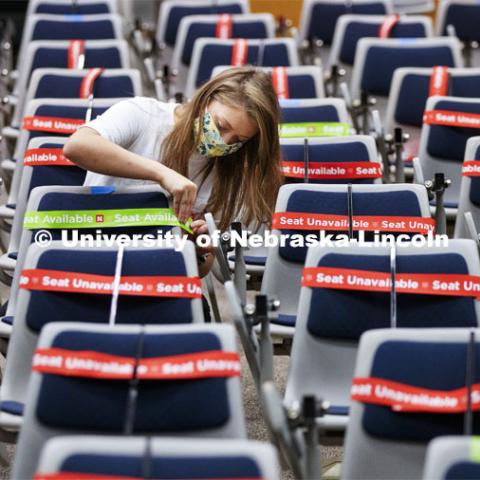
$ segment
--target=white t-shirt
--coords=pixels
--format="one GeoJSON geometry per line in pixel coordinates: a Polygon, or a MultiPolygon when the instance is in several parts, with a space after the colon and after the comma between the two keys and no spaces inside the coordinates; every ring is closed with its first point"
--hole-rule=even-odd
{"type": "MultiPolygon", "coordinates": [[[[118,145],[134,153],[153,160],[164,161],[160,157],[160,147],[174,125],[174,111],[178,104],[160,102],[155,99],[143,97],[136,97],[131,99],[123,100],[115,104],[103,113],[85,125],[97,131],[101,136],[118,145]]],[[[195,152],[189,160],[189,178],[199,186],[194,211],[201,211],[207,203],[210,196],[212,183],[212,175],[210,175],[200,187],[201,177],[200,173],[207,163],[207,158],[195,152]]],[[[119,187],[150,184],[155,184],[150,181],[109,176],[88,171],[84,184],[88,186],[113,185],[119,187]]]]}

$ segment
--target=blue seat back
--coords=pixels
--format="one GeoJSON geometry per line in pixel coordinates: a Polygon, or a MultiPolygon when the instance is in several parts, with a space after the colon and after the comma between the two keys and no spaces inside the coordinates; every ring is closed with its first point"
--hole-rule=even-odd
{"type": "Polygon", "coordinates": [[[474,480],[480,477],[480,464],[476,462],[470,461],[463,461],[461,462],[457,462],[451,465],[447,471],[445,475],[444,480],[474,480]]]}
{"type": "MultiPolygon", "coordinates": [[[[421,216],[421,212],[418,198],[413,192],[407,191],[369,192],[360,193],[353,191],[352,197],[353,203],[353,215],[389,216],[421,216]]],[[[298,212],[320,214],[348,215],[348,197],[346,192],[329,192],[302,190],[296,190],[290,196],[287,203],[286,212],[298,212]]],[[[291,246],[289,240],[285,246],[279,246],[279,255],[286,261],[304,264],[308,247],[291,246]]],[[[306,235],[319,234],[314,230],[285,230],[281,233],[306,235]]],[[[326,232],[333,234],[340,232],[326,232]]]]}
{"type": "Polygon", "coordinates": [[[388,96],[389,91],[393,74],[396,69],[402,67],[432,67],[438,65],[450,67],[454,67],[455,63],[452,50],[446,46],[436,46],[421,48],[408,48],[407,43],[415,42],[415,39],[405,39],[405,46],[393,48],[389,48],[382,46],[373,46],[368,49],[365,60],[361,82],[361,89],[370,94],[376,94],[384,96],[388,96]]]}
{"type": "Polygon", "coordinates": [[[281,105],[281,113],[282,123],[291,123],[314,122],[339,122],[340,120],[338,111],[336,107],[332,105],[304,106],[288,106],[285,104],[281,105]]]}
{"type": "MultiPolygon", "coordinates": [[[[51,75],[43,75],[39,82],[33,98],[78,98],[83,78],[82,76],[61,76],[57,74],[51,75]]],[[[110,76],[99,75],[94,84],[94,93],[96,98],[117,98],[130,97],[134,96],[134,86],[132,82],[132,78],[126,75],[110,76]]]]}
{"type": "MultiPolygon", "coordinates": [[[[218,45],[213,43],[207,45],[203,48],[195,83],[196,87],[198,87],[211,78],[212,70],[219,65],[231,65],[233,46],[227,45],[218,45]]],[[[282,43],[270,44],[264,46],[262,58],[258,59],[259,53],[259,49],[258,45],[248,44],[248,50],[246,64],[270,67],[277,66],[290,66],[289,53],[286,45],[282,43]]]]}
{"type": "Polygon", "coordinates": [[[165,35],[165,40],[168,45],[173,47],[175,43],[178,31],[179,24],[184,17],[192,15],[209,14],[239,14],[243,13],[240,4],[233,2],[230,4],[217,5],[213,4],[210,6],[172,6],[169,13],[165,35]]]}
{"type": "MultiPolygon", "coordinates": [[[[480,178],[476,177],[470,177],[470,188],[469,197],[471,202],[476,206],[480,206],[480,178]]],[[[480,145],[477,149],[473,159],[465,159],[468,160],[480,160],[480,145]]]]}
{"type": "Polygon", "coordinates": [[[31,40],[62,40],[77,39],[90,40],[113,39],[117,38],[113,24],[109,19],[101,20],[92,20],[88,17],[69,15],[60,20],[40,20],[35,24],[32,35],[31,40]]]}
{"type": "MultiPolygon", "coordinates": [[[[307,322],[307,329],[313,336],[332,339],[358,341],[362,333],[373,328],[390,328],[390,293],[367,291],[343,291],[325,288],[312,288],[311,302],[307,322]]],[[[401,328],[417,328],[476,327],[477,323],[474,298],[468,297],[453,297],[433,295],[397,294],[397,325],[401,328]]],[[[461,255],[454,253],[437,254],[399,255],[396,260],[396,273],[435,273],[468,274],[468,268],[465,260],[461,255]]],[[[371,271],[390,272],[390,257],[386,255],[343,255],[332,253],[321,257],[318,267],[347,268],[371,271]]]]}
{"type": "MultiPolygon", "coordinates": [[[[454,160],[459,162],[463,162],[467,140],[471,137],[479,135],[479,129],[436,125],[430,125],[430,131],[427,143],[427,150],[428,154],[441,160],[454,160]]],[[[476,103],[467,103],[459,101],[441,100],[435,104],[435,110],[439,110],[480,114],[480,102],[476,103]]]]}
{"type": "MultiPolygon", "coordinates": [[[[430,76],[411,73],[405,76],[401,84],[394,115],[395,121],[401,124],[410,125],[420,127],[422,123],[423,114],[429,94],[430,76]]],[[[449,75],[448,96],[475,98],[480,96],[480,75],[471,75],[463,76],[449,75]]]]}
{"type": "MultiPolygon", "coordinates": [[[[223,427],[231,416],[228,398],[226,378],[206,378],[191,380],[152,381],[140,381],[136,406],[133,432],[143,434],[202,430],[223,427]],[[216,407],[212,409],[212,398],[216,407]]],[[[110,381],[43,374],[35,413],[38,421],[47,427],[88,432],[123,433],[128,402],[129,381],[115,380],[110,381]]],[[[139,344],[139,334],[102,333],[79,331],[66,331],[57,335],[51,346],[70,350],[94,350],[102,353],[136,358],[139,344]]],[[[145,334],[142,358],[147,358],[187,354],[221,349],[221,344],[217,336],[209,332],[181,333],[145,334]]]]}
{"type": "Polygon", "coordinates": [[[329,4],[324,2],[313,5],[311,12],[311,16],[308,23],[307,36],[308,39],[320,39],[327,45],[331,45],[332,40],[336,23],[340,16],[346,14],[359,14],[382,15],[386,14],[385,4],[381,2],[361,3],[359,2],[348,5],[346,1],[344,4],[336,3],[329,4]]]}
{"type": "MultiPolygon", "coordinates": [[[[39,332],[45,324],[57,321],[77,321],[93,323],[108,323],[112,299],[111,294],[89,294],[32,290],[25,317],[28,328],[35,332],[39,332]]],[[[190,323],[194,320],[190,298],[158,297],[119,295],[116,319],[116,324],[155,324],[190,323]]],[[[42,254],[35,268],[53,270],[110,276],[114,276],[117,254],[113,251],[63,250],[51,249],[42,254]]],[[[186,276],[185,262],[182,254],[172,249],[166,250],[129,250],[125,251],[122,266],[122,276],[186,276]]]]}
{"type": "Polygon", "coordinates": [[[447,36],[447,26],[452,25],[454,26],[457,37],[463,41],[469,41],[480,40],[480,32],[478,28],[480,20],[480,5],[474,3],[470,5],[462,4],[453,4],[449,6],[446,13],[445,24],[442,34],[447,36]]]}
{"type": "MultiPolygon", "coordinates": [[[[367,23],[363,22],[351,22],[347,24],[342,41],[339,57],[342,62],[349,65],[353,65],[355,56],[356,47],[359,40],[366,37],[377,37],[381,26],[381,22],[375,22],[367,23]]],[[[422,23],[405,23],[399,22],[391,29],[390,38],[419,38],[426,37],[425,25],[422,23]]]]}
{"type": "MultiPolygon", "coordinates": [[[[69,167],[50,165],[41,165],[39,166],[32,166],[32,172],[29,186],[28,187],[28,196],[34,187],[59,185],[64,186],[79,186],[83,185],[87,171],[76,166],[69,166],[69,167]]],[[[63,148],[63,144],[49,143],[48,142],[43,144],[39,148],[63,148]]]]}
{"type": "MultiPolygon", "coordinates": [[[[223,478],[238,479],[247,478],[252,479],[261,478],[261,472],[257,463],[253,458],[241,455],[230,455],[201,457],[186,454],[185,455],[165,456],[152,456],[149,463],[151,475],[158,480],[170,480],[174,478],[219,479],[223,478]]],[[[69,456],[63,463],[61,467],[62,471],[136,477],[140,478],[144,472],[145,456],[124,455],[86,454],[77,453],[69,456]]]]}
{"type": "Polygon", "coordinates": [[[88,4],[81,4],[73,5],[72,2],[67,2],[63,3],[38,3],[33,13],[40,14],[70,15],[81,15],[104,14],[115,13],[110,11],[108,3],[101,2],[88,4]]]}
{"type": "MultiPolygon", "coordinates": [[[[434,390],[452,390],[465,387],[467,344],[461,343],[398,341],[385,341],[376,349],[371,369],[370,376],[434,390]]],[[[394,412],[388,407],[366,404],[361,422],[365,431],[372,436],[400,441],[426,443],[437,436],[450,435],[463,435],[464,414],[406,413],[394,412]]],[[[477,435],[480,431],[480,420],[474,417],[473,426],[473,433],[477,435]]],[[[475,350],[475,364],[479,366],[480,350],[478,343],[475,350]]],[[[474,383],[480,382],[480,369],[476,367],[474,383]]]]}
{"type": "MultiPolygon", "coordinates": [[[[89,48],[85,46],[85,68],[94,68],[98,67],[109,68],[120,68],[124,67],[119,49],[115,47],[103,48],[89,48]]],[[[34,70],[38,68],[68,68],[68,48],[63,48],[41,47],[36,50],[32,61],[32,65],[29,74],[34,70]]]]}
{"type": "MultiPolygon", "coordinates": [[[[182,61],[185,65],[189,66],[195,41],[199,38],[216,38],[216,23],[208,23],[200,22],[191,24],[186,37],[184,48],[182,55],[182,61]]],[[[232,22],[232,38],[263,39],[267,38],[268,34],[265,23],[261,21],[252,21],[248,22],[232,22]]]]}
{"type": "MultiPolygon", "coordinates": [[[[369,153],[365,144],[361,142],[350,142],[348,143],[328,143],[320,145],[309,145],[309,163],[312,167],[317,163],[340,162],[364,162],[369,161],[369,153]]],[[[299,144],[295,145],[290,145],[281,145],[282,157],[283,161],[293,161],[304,162],[304,146],[299,144]]],[[[311,179],[308,183],[335,184],[345,184],[345,179],[331,180],[323,180],[311,179]]],[[[348,183],[361,184],[372,184],[374,179],[351,179],[348,183]]],[[[291,178],[286,177],[286,183],[303,183],[303,179],[291,178]]]]}

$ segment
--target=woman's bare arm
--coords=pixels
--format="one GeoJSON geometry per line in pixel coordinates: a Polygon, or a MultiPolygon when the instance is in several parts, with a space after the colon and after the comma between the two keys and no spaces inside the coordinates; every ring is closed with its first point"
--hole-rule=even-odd
{"type": "Polygon", "coordinates": [[[184,222],[190,217],[195,202],[197,191],[196,185],[188,179],[158,162],[133,153],[115,144],[104,138],[92,128],[83,127],[73,134],[64,146],[63,152],[66,157],[79,166],[87,170],[106,175],[157,182],[173,196],[173,208],[180,221],[184,222]]]}

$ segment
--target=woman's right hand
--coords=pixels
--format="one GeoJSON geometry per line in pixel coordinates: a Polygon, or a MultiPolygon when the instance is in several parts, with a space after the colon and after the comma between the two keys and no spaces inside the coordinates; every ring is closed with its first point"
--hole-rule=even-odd
{"type": "Polygon", "coordinates": [[[173,170],[162,165],[162,174],[159,182],[161,186],[171,194],[173,198],[173,208],[176,215],[180,222],[184,223],[191,217],[197,194],[197,187],[195,183],[173,170]]]}

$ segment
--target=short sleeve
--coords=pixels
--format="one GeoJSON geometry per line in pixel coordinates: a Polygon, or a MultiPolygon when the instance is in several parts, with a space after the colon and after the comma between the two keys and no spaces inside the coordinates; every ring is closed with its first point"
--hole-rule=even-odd
{"type": "Polygon", "coordinates": [[[84,125],[97,131],[101,136],[118,145],[127,148],[133,143],[138,136],[142,134],[148,126],[151,113],[151,104],[138,97],[133,99],[122,100],[109,108],[102,114],[96,117],[95,119],[84,125]]]}

